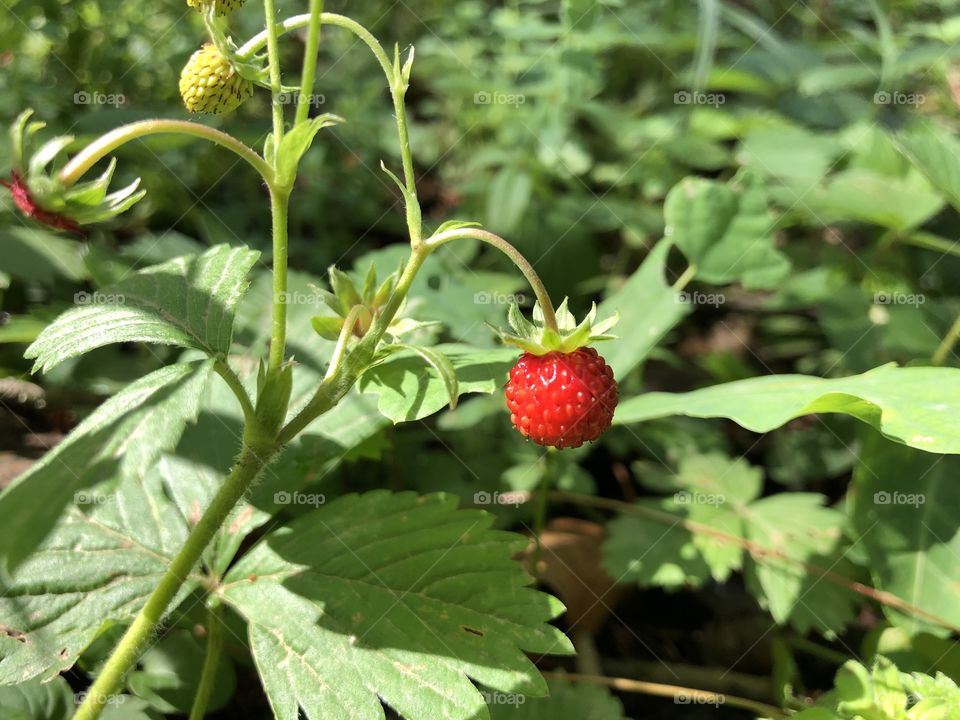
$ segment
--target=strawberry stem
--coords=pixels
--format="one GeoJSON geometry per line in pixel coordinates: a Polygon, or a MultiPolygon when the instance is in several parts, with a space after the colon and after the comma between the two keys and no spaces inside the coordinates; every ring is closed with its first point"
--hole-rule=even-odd
{"type": "Polygon", "coordinates": [[[560,332],[556,318],[554,307],[544,285],[531,264],[516,248],[503,238],[488,231],[472,227],[465,227],[442,232],[424,241],[424,245],[432,249],[452,241],[460,239],[473,239],[482,241],[496,248],[505,254],[515,265],[527,279],[543,312],[545,327],[559,334],[560,332]]]}
{"type": "Polygon", "coordinates": [[[320,40],[320,32],[322,13],[324,4],[323,0],[311,0],[310,4],[309,27],[304,54],[301,86],[298,98],[295,119],[295,124],[299,125],[305,121],[308,117],[315,81],[317,60],[320,40]]]}
{"type": "Polygon", "coordinates": [[[72,186],[99,161],[121,146],[133,140],[152,135],[170,133],[196,137],[208,140],[233,152],[259,172],[268,185],[273,184],[274,174],[273,169],[256,151],[232,136],[219,130],[190,121],[161,119],[153,119],[126,124],[111,130],[89,144],[72,158],[60,171],[59,179],[67,187],[72,186]]]}

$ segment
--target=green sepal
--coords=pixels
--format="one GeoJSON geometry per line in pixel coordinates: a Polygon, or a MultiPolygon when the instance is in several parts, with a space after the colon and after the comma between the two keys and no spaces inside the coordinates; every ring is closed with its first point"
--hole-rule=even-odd
{"type": "Polygon", "coordinates": [[[607,333],[619,320],[618,313],[597,323],[596,319],[597,309],[595,303],[579,325],[568,307],[568,300],[565,298],[555,311],[558,330],[545,326],[544,315],[539,303],[535,304],[532,314],[532,322],[524,316],[516,302],[512,302],[508,310],[508,321],[511,331],[493,328],[504,343],[516,346],[531,354],[542,355],[553,351],[567,353],[596,342],[616,338],[607,333]]]}
{"type": "Polygon", "coordinates": [[[328,271],[330,286],[339,303],[341,313],[345,316],[350,310],[354,306],[362,303],[362,298],[349,275],[338,269],[334,266],[331,266],[328,271]]]}
{"type": "Polygon", "coordinates": [[[283,186],[290,187],[295,179],[300,161],[311,145],[317,133],[323,128],[344,122],[343,118],[332,114],[323,114],[296,126],[284,135],[277,149],[275,161],[277,181],[283,186]]]}
{"type": "Polygon", "coordinates": [[[340,317],[320,316],[316,316],[311,319],[311,324],[316,333],[326,340],[334,341],[338,340],[340,334],[344,323],[344,318],[340,317]]]}

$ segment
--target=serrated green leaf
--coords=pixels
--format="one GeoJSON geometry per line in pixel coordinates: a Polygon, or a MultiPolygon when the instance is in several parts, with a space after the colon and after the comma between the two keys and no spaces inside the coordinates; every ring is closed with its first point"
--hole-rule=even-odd
{"type": "Polygon", "coordinates": [[[530,579],[511,557],[527,540],[490,529],[493,517],[479,511],[459,511],[452,496],[380,492],[347,496],[308,514],[266,538],[230,571],[219,594],[248,621],[252,652],[277,720],[296,720],[300,707],[308,720],[382,720],[380,698],[407,720],[433,720],[438,717],[487,718],[483,697],[467,677],[498,690],[533,696],[545,694],[546,684],[523,652],[564,654],[573,651],[568,639],[546,622],[563,609],[555,599],[526,587],[530,579]]]}
{"type": "Polygon", "coordinates": [[[92,293],[78,293],[76,300],[83,305],[65,313],[52,323],[28,349],[25,356],[35,359],[34,369],[47,371],[67,359],[108,344],[135,341],[177,345],[201,350],[212,356],[223,356],[229,351],[232,340],[234,311],[247,286],[246,275],[259,256],[258,252],[220,245],[199,256],[184,257],[140,271],[112,286],[92,293]]]}
{"type": "MultiPolygon", "coordinates": [[[[436,412],[449,402],[448,385],[435,373],[427,371],[419,358],[407,354],[391,357],[367,371],[359,381],[358,387],[362,393],[379,395],[378,406],[381,412],[395,423],[420,419],[436,412]]],[[[431,349],[448,357],[457,378],[457,392],[461,395],[469,393],[491,393],[504,384],[508,370],[516,359],[516,350],[507,348],[481,349],[459,344],[441,344],[431,349]]]]}
{"type": "MultiPolygon", "coordinates": [[[[937,456],[908,449],[872,436],[865,445],[855,475],[855,494],[851,512],[852,525],[860,542],[868,553],[873,581],[879,589],[892,593],[914,606],[956,625],[960,625],[960,609],[953,593],[945,591],[945,584],[960,576],[960,533],[957,526],[955,511],[960,505],[960,485],[955,480],[960,467],[957,458],[937,456]]],[[[947,630],[916,613],[904,613],[891,608],[883,609],[894,624],[912,635],[924,630],[942,637],[949,634],[947,630]]]]}
{"type": "Polygon", "coordinates": [[[916,125],[896,136],[896,146],[910,161],[938,190],[945,194],[955,208],[960,208],[960,144],[951,132],[930,122],[918,122],[916,125]]]}
{"type": "Polygon", "coordinates": [[[748,176],[737,187],[711,180],[689,178],[674,187],[667,196],[664,207],[665,220],[670,231],[670,238],[696,268],[696,277],[712,284],[724,284],[739,281],[747,288],[772,288],[789,271],[789,260],[773,246],[773,222],[767,206],[767,198],[762,184],[748,176]]]}
{"type": "Polygon", "coordinates": [[[727,418],[754,432],[768,432],[802,415],[817,413],[839,413],[853,416],[880,430],[887,437],[903,444],[933,453],[960,453],[960,429],[956,422],[956,411],[960,404],[960,370],[951,368],[917,367],[900,367],[886,365],[862,374],[844,378],[828,379],[799,375],[778,375],[759,377],[718,385],[686,393],[650,393],[620,401],[614,423],[627,424],[673,415],[707,418],[718,417],[727,418]]]}
{"type": "MultiPolygon", "coordinates": [[[[691,305],[679,302],[677,293],[665,282],[664,275],[668,253],[672,245],[668,239],[655,246],[641,265],[619,290],[608,297],[599,307],[598,315],[602,317],[619,315],[621,326],[628,329],[603,348],[603,354],[608,365],[612,367],[617,378],[621,379],[641,363],[671,329],[693,310],[691,305]]],[[[601,335],[613,326],[607,326],[597,330],[601,335]]]]}
{"type": "MultiPolygon", "coordinates": [[[[189,529],[187,521],[164,493],[158,474],[130,475],[109,495],[90,490],[87,494],[89,514],[71,506],[42,545],[9,576],[0,577],[0,673],[0,684],[15,683],[34,678],[46,680],[71,667],[80,653],[106,627],[113,622],[126,623],[133,619],[186,539],[189,529]]],[[[178,594],[176,602],[196,587],[196,578],[190,577],[178,594]]]]}
{"type": "Polygon", "coordinates": [[[97,484],[104,493],[121,478],[139,476],[154,464],[161,454],[172,449],[180,438],[186,424],[196,418],[203,390],[212,372],[212,360],[166,366],[136,381],[108,400],[74,429],[70,435],[0,493],[0,517],[4,518],[4,531],[0,536],[0,556],[12,564],[18,563],[47,535],[67,505],[97,484]]]}
{"type": "Polygon", "coordinates": [[[490,711],[490,720],[627,720],[621,703],[607,688],[552,679],[548,683],[550,695],[545,698],[527,698],[521,695],[493,691],[481,689],[490,711]]]}

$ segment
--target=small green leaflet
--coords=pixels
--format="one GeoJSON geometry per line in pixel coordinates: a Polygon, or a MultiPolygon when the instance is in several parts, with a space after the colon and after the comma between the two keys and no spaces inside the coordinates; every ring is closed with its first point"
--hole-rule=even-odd
{"type": "MultiPolygon", "coordinates": [[[[436,412],[450,402],[450,384],[415,354],[403,353],[388,358],[368,371],[362,376],[358,386],[361,392],[379,395],[378,409],[395,423],[420,419],[436,412]]],[[[448,358],[455,374],[457,394],[478,393],[492,393],[505,384],[509,368],[517,358],[518,350],[509,348],[482,349],[460,344],[441,344],[428,349],[448,358]]]]}
{"type": "Polygon", "coordinates": [[[223,598],[247,620],[254,658],[277,720],[297,720],[300,707],[310,720],[383,720],[382,700],[408,720],[434,720],[438,718],[489,719],[483,696],[468,678],[503,692],[542,697],[548,688],[526,654],[569,654],[573,649],[564,634],[546,623],[564,610],[558,601],[527,586],[531,580],[512,557],[528,541],[513,534],[490,529],[494,517],[481,511],[457,510],[455,497],[379,491],[346,496],[307,514],[265,538],[229,572],[220,591],[223,598]]]}
{"type": "Polygon", "coordinates": [[[196,419],[203,391],[212,372],[212,361],[204,360],[164,367],[136,381],[108,400],[74,429],[72,433],[0,494],[0,517],[4,517],[4,531],[0,536],[0,556],[13,565],[25,558],[53,527],[65,508],[89,491],[97,497],[106,492],[120,479],[140,475],[153,465],[161,454],[172,449],[180,438],[187,423],[196,419]]]}
{"type": "Polygon", "coordinates": [[[67,359],[108,344],[134,341],[175,345],[198,349],[212,356],[222,356],[228,352],[232,341],[234,311],[247,286],[246,275],[260,255],[256,251],[219,245],[198,256],[186,256],[142,270],[112,286],[91,293],[81,292],[74,297],[79,306],[63,314],[47,328],[27,350],[26,357],[35,359],[34,371],[47,371],[67,359]]]}
{"type": "Polygon", "coordinates": [[[960,427],[955,420],[960,409],[960,369],[928,367],[899,367],[889,364],[859,375],[844,378],[828,379],[799,375],[778,375],[759,377],[718,385],[686,393],[650,393],[627,399],[619,404],[614,423],[627,424],[673,415],[683,415],[702,418],[727,418],[754,432],[768,432],[799,416],[817,413],[839,413],[853,416],[869,424],[894,441],[933,453],[960,454],[960,427]]]}
{"type": "MultiPolygon", "coordinates": [[[[46,541],[9,576],[0,576],[0,684],[20,683],[33,678],[46,680],[71,667],[80,653],[111,622],[131,622],[187,538],[188,522],[165,493],[158,473],[151,473],[144,477],[129,475],[112,495],[89,494],[88,503],[93,509],[87,515],[77,507],[70,506],[46,541]]],[[[195,579],[189,578],[172,607],[196,586],[195,579]]]]}
{"type": "MultiPolygon", "coordinates": [[[[855,472],[855,489],[850,515],[856,536],[867,551],[874,584],[881,590],[893,593],[913,606],[933,615],[954,626],[960,627],[960,605],[956,601],[960,588],[960,528],[955,515],[960,504],[960,485],[957,481],[960,463],[957,458],[936,456],[889,443],[872,433],[861,454],[861,461],[855,472]]],[[[905,613],[886,607],[885,612],[895,625],[912,635],[924,631],[944,637],[950,634],[948,630],[918,613],[905,613]]]]}
{"type": "Polygon", "coordinates": [[[739,281],[748,289],[772,287],[789,272],[789,260],[773,246],[774,221],[766,206],[768,201],[762,182],[755,175],[747,174],[727,184],[698,178],[687,178],[672,189],[665,200],[664,213],[670,238],[696,268],[696,278],[714,284],[724,284],[739,281]]]}

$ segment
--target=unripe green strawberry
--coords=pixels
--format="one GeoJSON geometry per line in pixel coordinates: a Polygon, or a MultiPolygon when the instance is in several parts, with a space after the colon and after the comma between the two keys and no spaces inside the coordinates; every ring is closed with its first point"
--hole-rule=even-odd
{"type": "Polygon", "coordinates": [[[244,4],[245,0],[187,0],[188,7],[189,6],[202,11],[212,4],[214,7],[216,15],[220,16],[224,16],[232,12],[240,7],[244,4]]]}
{"type": "Polygon", "coordinates": [[[179,82],[180,93],[187,110],[194,113],[207,113],[220,114],[232,111],[253,94],[253,84],[241,76],[230,62],[214,44],[207,43],[194,53],[182,70],[179,82]]]}

